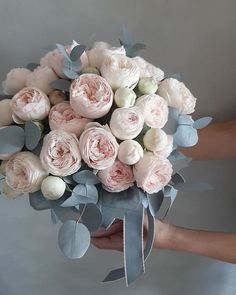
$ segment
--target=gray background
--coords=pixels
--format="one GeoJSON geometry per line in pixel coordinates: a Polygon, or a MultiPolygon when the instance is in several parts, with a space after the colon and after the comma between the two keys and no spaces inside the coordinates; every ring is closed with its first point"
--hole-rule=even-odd
{"type": "MultiPolygon", "coordinates": [[[[119,0],[20,0],[0,1],[0,81],[10,68],[24,65],[31,61],[37,61],[43,53],[41,47],[58,42],[65,43],[70,42],[73,38],[90,45],[97,40],[104,40],[117,44],[117,39],[120,35],[121,24],[126,24],[139,41],[146,43],[148,47],[144,56],[170,74],[180,72],[183,79],[198,99],[197,111],[195,117],[208,114],[213,116],[216,121],[234,118],[236,111],[236,92],[235,88],[236,72],[236,36],[235,32],[236,20],[236,0],[119,0]]],[[[51,225],[48,212],[39,213],[30,208],[26,198],[13,201],[0,198],[0,295],[28,295],[101,294],[105,293],[120,294],[173,295],[177,294],[230,295],[236,293],[236,266],[188,254],[154,250],[147,264],[147,272],[136,284],[126,289],[123,281],[108,285],[98,284],[110,269],[121,265],[123,257],[119,253],[97,250],[91,247],[88,254],[80,261],[69,261],[64,258],[57,247],[57,226],[51,225]]],[[[215,186],[215,190],[211,192],[179,194],[169,217],[170,221],[178,225],[216,230],[236,231],[236,190],[235,185],[236,161],[207,161],[194,163],[185,172],[188,179],[194,177],[208,181],[215,186]]]]}

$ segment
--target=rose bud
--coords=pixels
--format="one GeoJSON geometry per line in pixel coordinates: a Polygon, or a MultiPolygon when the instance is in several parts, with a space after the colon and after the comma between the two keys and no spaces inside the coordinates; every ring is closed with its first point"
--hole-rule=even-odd
{"type": "Polygon", "coordinates": [[[158,84],[155,78],[151,77],[147,77],[145,78],[141,78],[138,84],[138,88],[141,93],[144,94],[152,94],[156,93],[156,92],[158,88],[158,84]]]}
{"type": "Polygon", "coordinates": [[[122,107],[130,107],[134,105],[135,104],[136,94],[132,89],[125,87],[121,87],[123,88],[118,88],[115,93],[115,97],[114,98],[117,106],[121,108],[122,107]]]}
{"type": "Polygon", "coordinates": [[[43,181],[41,185],[41,189],[43,196],[47,199],[52,200],[56,200],[62,197],[64,193],[66,188],[66,184],[65,183],[60,177],[52,176],[47,176],[43,181]]]}
{"type": "Polygon", "coordinates": [[[133,140],[125,140],[120,144],[118,152],[118,159],[125,164],[129,165],[133,165],[137,163],[143,156],[143,149],[142,147],[137,141],[133,140]]]}

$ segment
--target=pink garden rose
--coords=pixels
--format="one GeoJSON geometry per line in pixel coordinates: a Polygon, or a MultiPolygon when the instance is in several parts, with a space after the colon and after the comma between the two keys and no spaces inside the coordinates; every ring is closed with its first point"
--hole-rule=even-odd
{"type": "Polygon", "coordinates": [[[83,131],[86,124],[92,120],[85,118],[84,118],[77,114],[75,112],[71,107],[69,103],[67,102],[57,103],[50,111],[49,116],[49,125],[51,130],[56,130],[54,129],[62,130],[73,133],[78,137],[80,136],[83,131]]]}
{"type": "Polygon", "coordinates": [[[164,73],[161,69],[156,67],[148,62],[146,60],[139,56],[137,56],[132,59],[136,62],[136,63],[139,68],[140,72],[140,78],[151,77],[155,78],[157,81],[161,81],[164,77],[164,73]]]}
{"type": "MultiPolygon", "coordinates": [[[[115,138],[109,130],[104,127],[100,126],[94,126],[96,127],[91,127],[87,129],[81,134],[79,144],[80,142],[80,149],[82,157],[89,167],[100,170],[105,169],[111,166],[114,162],[117,156],[118,150],[118,144],[115,138]]],[[[88,123],[91,124],[93,123],[88,123]]]]}
{"type": "Polygon", "coordinates": [[[23,68],[16,68],[11,70],[10,70],[8,74],[7,75],[6,80],[2,82],[3,89],[5,94],[13,95],[15,94],[25,87],[26,87],[26,80],[28,76],[31,72],[29,69],[23,68]]]}
{"type": "Polygon", "coordinates": [[[113,165],[106,169],[98,171],[97,175],[101,181],[105,189],[111,192],[119,192],[125,190],[134,185],[134,179],[133,172],[131,166],[124,164],[118,160],[116,160],[113,164],[113,165]]]}
{"type": "Polygon", "coordinates": [[[44,170],[38,157],[32,153],[27,151],[23,151],[25,152],[20,152],[14,155],[10,158],[6,164],[5,168],[6,176],[6,182],[9,187],[19,193],[26,193],[35,192],[39,190],[41,186],[42,181],[47,177],[48,173],[44,170]]]}
{"type": "Polygon", "coordinates": [[[110,122],[110,127],[112,132],[117,138],[121,140],[132,139],[138,136],[141,131],[142,131],[144,123],[144,119],[142,114],[139,108],[135,107],[132,107],[128,108],[118,108],[113,111],[110,122]]]}
{"type": "Polygon", "coordinates": [[[139,80],[140,76],[140,72],[138,67],[134,60],[124,55],[119,54],[115,54],[113,55],[107,56],[102,63],[100,71],[101,71],[101,75],[106,79],[113,90],[117,90],[119,88],[124,87],[128,87],[132,89],[136,86],[139,80]]]}
{"type": "Polygon", "coordinates": [[[72,82],[70,90],[70,102],[72,107],[76,113],[83,117],[94,119],[102,117],[108,113],[112,105],[113,101],[113,92],[110,86],[105,79],[95,74],[83,74],[72,82]]]}
{"type": "Polygon", "coordinates": [[[40,90],[41,89],[30,87],[26,87],[28,88],[24,88],[13,97],[11,103],[11,107],[14,115],[15,115],[19,118],[24,121],[37,120],[42,120],[47,117],[50,110],[50,103],[48,98],[46,94],[40,90]]]}
{"type": "Polygon", "coordinates": [[[168,159],[161,155],[155,155],[151,152],[147,152],[141,160],[134,166],[133,170],[135,179],[138,187],[142,188],[146,192],[150,194],[158,192],[160,190],[169,183],[173,171],[172,166],[168,159]]]}
{"type": "Polygon", "coordinates": [[[53,175],[58,176],[67,176],[72,174],[76,172],[80,169],[81,165],[81,157],[79,149],[79,143],[77,138],[74,134],[61,130],[53,130],[48,134],[44,137],[43,146],[40,155],[40,159],[44,169],[53,175]]]}
{"type": "Polygon", "coordinates": [[[94,67],[98,69],[100,69],[103,62],[106,57],[115,54],[120,54],[125,56],[126,54],[125,48],[123,46],[119,47],[113,47],[109,44],[104,42],[96,42],[93,47],[93,48],[87,51],[87,53],[89,64],[90,67],[94,67]]]}
{"type": "Polygon", "coordinates": [[[163,128],[168,120],[168,105],[164,98],[161,97],[155,94],[150,94],[148,95],[144,95],[138,98],[135,105],[141,110],[145,119],[145,122],[149,127],[154,128],[163,128]]]}
{"type": "Polygon", "coordinates": [[[53,90],[53,87],[51,85],[52,82],[58,79],[58,77],[51,68],[47,67],[37,67],[36,69],[27,76],[26,82],[26,86],[29,87],[34,87],[38,88],[45,93],[48,94],[53,90]]]}

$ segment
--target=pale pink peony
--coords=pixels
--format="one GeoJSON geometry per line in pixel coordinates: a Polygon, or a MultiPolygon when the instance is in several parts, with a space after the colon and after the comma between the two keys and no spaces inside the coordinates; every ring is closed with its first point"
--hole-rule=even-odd
{"type": "Polygon", "coordinates": [[[26,87],[28,88],[24,88],[13,97],[11,103],[11,107],[14,115],[15,115],[19,118],[24,121],[37,120],[42,120],[47,117],[50,110],[50,103],[48,98],[46,94],[39,89],[31,87],[26,87]]]}
{"type": "Polygon", "coordinates": [[[140,72],[140,78],[151,77],[155,78],[157,81],[161,81],[164,77],[164,73],[161,69],[156,67],[148,62],[146,60],[139,56],[137,56],[132,59],[136,62],[136,63],[139,68],[140,72]]]}
{"type": "Polygon", "coordinates": [[[160,83],[158,90],[158,94],[164,98],[168,103],[169,106],[177,108],[182,114],[190,114],[194,112],[196,103],[196,99],[185,85],[184,83],[180,82],[176,79],[170,78],[171,79],[166,79],[160,83]]]}
{"type": "Polygon", "coordinates": [[[26,86],[29,87],[34,87],[38,88],[45,93],[48,94],[53,90],[53,87],[51,85],[52,82],[58,79],[58,77],[51,68],[47,67],[37,67],[36,69],[27,76],[26,82],[26,86]]]}
{"type": "Polygon", "coordinates": [[[94,119],[102,117],[108,113],[112,105],[113,101],[113,94],[112,90],[110,86],[105,79],[95,74],[83,74],[73,81],[71,85],[70,92],[70,102],[72,107],[76,113],[83,117],[94,119]]]}
{"type": "Polygon", "coordinates": [[[10,70],[8,74],[7,75],[6,80],[2,82],[2,86],[5,94],[13,95],[20,91],[22,88],[26,87],[26,80],[29,74],[31,74],[31,72],[29,69],[23,68],[17,68],[10,70]]]}
{"type": "Polygon", "coordinates": [[[110,122],[110,127],[112,132],[117,138],[121,140],[132,139],[138,136],[142,130],[143,128],[144,123],[144,119],[142,114],[139,108],[135,107],[132,107],[128,108],[116,108],[112,114],[110,122]]]}
{"type": "Polygon", "coordinates": [[[133,172],[131,167],[123,163],[118,160],[116,160],[113,164],[113,165],[106,169],[98,171],[97,175],[101,181],[103,185],[103,186],[107,191],[114,192],[120,192],[127,189],[132,186],[134,185],[134,179],[133,172]]]}
{"type": "Polygon", "coordinates": [[[72,174],[76,172],[80,169],[81,165],[81,157],[79,149],[79,143],[77,138],[74,134],[61,130],[53,130],[48,134],[44,137],[43,146],[40,155],[41,162],[45,170],[53,175],[58,176],[67,176],[72,174]]]}
{"type": "Polygon", "coordinates": [[[43,179],[47,177],[48,173],[44,170],[42,166],[39,158],[31,152],[25,151],[26,152],[21,152],[14,155],[10,158],[6,164],[5,171],[6,169],[6,182],[9,187],[19,193],[29,193],[38,191],[40,189],[43,179]]]}
{"type": "Polygon", "coordinates": [[[168,107],[167,103],[164,98],[161,97],[155,94],[150,94],[148,95],[144,95],[138,98],[135,105],[139,108],[143,115],[145,119],[145,122],[149,127],[154,128],[163,128],[168,120],[168,107]]]}
{"type": "Polygon", "coordinates": [[[80,149],[82,157],[89,167],[100,170],[105,169],[111,166],[114,162],[117,156],[118,150],[118,144],[115,138],[110,131],[106,130],[105,127],[99,126],[94,126],[96,127],[91,127],[87,129],[81,134],[79,144],[80,142],[80,149]]]}
{"type": "Polygon", "coordinates": [[[133,170],[135,179],[138,187],[142,188],[146,192],[150,194],[158,192],[160,190],[169,183],[173,171],[172,166],[168,159],[161,155],[155,155],[151,152],[147,152],[141,160],[134,166],[133,170]]]}
{"type": "Polygon", "coordinates": [[[140,76],[140,72],[138,67],[134,60],[124,55],[116,54],[108,56],[107,56],[102,63],[100,71],[101,71],[101,75],[107,80],[111,87],[115,90],[121,87],[128,87],[132,89],[136,86],[139,80],[140,76]]]}
{"type": "Polygon", "coordinates": [[[68,102],[64,102],[57,104],[53,107],[52,108],[49,113],[49,125],[51,130],[56,130],[54,129],[62,130],[73,133],[78,137],[80,136],[84,129],[87,123],[88,123],[92,120],[85,118],[81,117],[80,115],[76,114],[74,110],[73,110],[68,102]]]}
{"type": "Polygon", "coordinates": [[[109,44],[104,42],[96,42],[93,47],[93,48],[87,51],[87,53],[89,64],[90,67],[94,67],[100,69],[103,62],[106,57],[115,54],[120,54],[125,56],[126,54],[125,48],[123,46],[119,47],[113,47],[109,44]]]}

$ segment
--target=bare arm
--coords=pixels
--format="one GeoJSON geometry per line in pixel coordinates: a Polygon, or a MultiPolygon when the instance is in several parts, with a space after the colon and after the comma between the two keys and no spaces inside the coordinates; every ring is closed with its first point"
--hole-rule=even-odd
{"type": "Polygon", "coordinates": [[[155,240],[154,247],[164,249],[188,252],[204,256],[223,261],[232,263],[236,263],[236,233],[228,233],[218,232],[199,230],[193,230],[174,226],[158,221],[156,223],[157,227],[155,240]]]}
{"type": "Polygon", "coordinates": [[[180,151],[184,154],[196,160],[226,159],[236,158],[236,119],[230,121],[221,123],[215,123],[211,124],[205,128],[198,130],[199,140],[198,144],[193,147],[187,148],[180,148],[180,151]]]}

